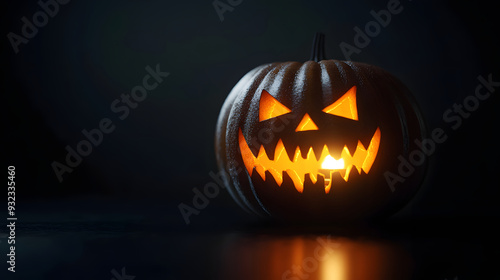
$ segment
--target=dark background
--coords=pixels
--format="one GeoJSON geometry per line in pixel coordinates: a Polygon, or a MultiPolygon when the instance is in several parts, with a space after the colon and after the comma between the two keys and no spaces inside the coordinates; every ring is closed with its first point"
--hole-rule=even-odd
{"type": "MultiPolygon", "coordinates": [[[[19,45],[19,53],[15,54],[7,38],[9,31],[21,35],[23,15],[30,19],[40,8],[36,1],[12,1],[2,4],[2,82],[4,125],[4,166],[16,165],[16,186],[18,257],[19,270],[31,279],[80,279],[72,273],[77,270],[82,279],[111,279],[110,270],[127,266],[138,278],[186,279],[200,276],[216,277],[211,264],[206,262],[200,269],[191,269],[192,263],[215,257],[218,242],[225,242],[228,232],[258,233],[261,224],[238,208],[227,192],[223,191],[186,226],[177,206],[181,203],[192,204],[193,188],[200,188],[212,180],[208,172],[217,172],[213,147],[215,126],[220,108],[230,90],[244,74],[260,64],[281,61],[308,61],[313,35],[319,31],[326,35],[326,54],[330,59],[345,59],[338,45],[343,42],[353,45],[354,27],[363,28],[372,18],[369,10],[385,9],[388,1],[244,1],[231,12],[225,12],[222,23],[210,1],[74,1],[59,6],[59,11],[28,43],[19,45]],[[74,147],[85,138],[80,131],[96,128],[101,118],[110,118],[116,128],[60,183],[51,167],[53,161],[64,163],[67,145],[74,147]],[[110,103],[141,83],[147,65],[157,66],[171,74],[122,121],[110,109],[110,103]],[[141,253],[157,267],[142,266],[141,253]],[[145,237],[158,245],[137,243],[145,237]],[[134,233],[134,237],[122,237],[126,233],[134,233]],[[201,254],[189,254],[195,250],[201,250],[201,254]],[[159,255],[158,248],[168,252],[159,255]]],[[[450,1],[402,1],[403,10],[359,53],[351,56],[351,60],[377,65],[394,74],[410,88],[422,110],[429,129],[441,126],[450,137],[429,159],[428,177],[414,200],[397,215],[402,235],[417,228],[433,240],[414,255],[422,279],[442,279],[460,274],[459,279],[485,279],[466,277],[492,273],[498,246],[490,245],[491,227],[500,217],[498,173],[500,155],[497,139],[499,97],[495,91],[455,132],[442,118],[444,112],[474,92],[479,76],[487,77],[491,72],[494,81],[500,81],[499,28],[495,6],[485,1],[464,2],[450,1]],[[448,257],[463,253],[464,259],[446,261],[443,269],[425,251],[445,243],[443,254],[448,257]],[[470,250],[460,246],[463,235],[475,235],[470,250]]],[[[2,241],[2,256],[8,250],[2,241]]]]}

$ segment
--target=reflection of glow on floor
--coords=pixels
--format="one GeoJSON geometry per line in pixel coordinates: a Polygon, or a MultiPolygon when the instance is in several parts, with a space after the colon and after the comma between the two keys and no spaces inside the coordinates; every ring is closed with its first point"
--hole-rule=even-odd
{"type": "Polygon", "coordinates": [[[405,249],[396,243],[372,241],[329,236],[309,236],[261,237],[249,238],[245,237],[234,241],[224,259],[226,279],[258,279],[262,280],[271,279],[346,280],[350,279],[379,280],[411,279],[413,268],[412,258],[405,249]]]}
{"type": "Polygon", "coordinates": [[[345,261],[346,257],[342,255],[342,253],[338,251],[333,251],[325,256],[325,259],[321,263],[321,279],[336,280],[343,280],[348,279],[345,270],[346,266],[345,261]]]}

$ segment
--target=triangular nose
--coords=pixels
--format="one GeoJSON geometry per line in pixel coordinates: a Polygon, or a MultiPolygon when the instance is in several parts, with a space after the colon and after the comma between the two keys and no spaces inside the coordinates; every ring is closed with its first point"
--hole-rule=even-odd
{"type": "Polygon", "coordinates": [[[318,130],[318,128],[317,126],[310,117],[307,113],[306,113],[301,121],[297,127],[295,131],[297,132],[302,131],[314,130],[318,130]]]}

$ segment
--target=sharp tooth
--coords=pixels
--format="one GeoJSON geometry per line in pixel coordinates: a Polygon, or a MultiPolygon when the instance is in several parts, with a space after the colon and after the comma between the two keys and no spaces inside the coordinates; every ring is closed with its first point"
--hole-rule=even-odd
{"type": "Polygon", "coordinates": [[[362,143],[361,144],[364,148],[368,148],[370,144],[370,142],[372,138],[368,139],[359,140],[357,141],[362,143]]]}
{"type": "Polygon", "coordinates": [[[347,146],[344,146],[344,148],[342,150],[341,156],[344,160],[345,165],[352,164],[352,156],[347,146]]]}
{"type": "Polygon", "coordinates": [[[258,159],[268,159],[268,157],[265,150],[263,146],[260,146],[259,152],[257,158],[258,159]]]}
{"type": "Polygon", "coordinates": [[[297,148],[299,148],[301,153],[301,155],[304,159],[307,158],[307,157],[309,150],[307,147],[298,146],[297,148]]]}
{"type": "MultiPolygon", "coordinates": [[[[254,157],[257,157],[258,155],[259,150],[261,146],[261,144],[253,138],[252,139],[251,136],[249,141],[245,140],[247,145],[248,145],[249,149],[254,157]]],[[[243,134],[242,135],[243,137],[243,134]]]]}
{"type": "Polygon", "coordinates": [[[284,142],[283,142],[285,149],[285,153],[286,151],[289,160],[293,162],[295,150],[296,146],[293,145],[292,141],[286,141],[284,142]]]}
{"type": "Polygon", "coordinates": [[[347,169],[350,169],[350,167],[349,165],[346,169],[338,170],[339,174],[344,178],[345,181],[345,179],[346,171],[348,175],[347,169]]]}
{"type": "Polygon", "coordinates": [[[310,147],[308,152],[307,153],[307,157],[306,157],[307,159],[317,161],[317,159],[312,147],[310,147]]]}
{"type": "Polygon", "coordinates": [[[335,144],[336,145],[329,144],[328,147],[329,153],[333,158],[338,159],[341,157],[341,154],[343,146],[335,144]]]}
{"type": "Polygon", "coordinates": [[[357,140],[356,142],[352,141],[348,141],[346,145],[344,146],[347,147],[350,153],[350,155],[354,156],[355,153],[357,149],[358,145],[359,142],[357,140]]]}
{"type": "Polygon", "coordinates": [[[357,145],[356,149],[366,150],[365,146],[363,144],[359,139],[357,145]]]}
{"type": "Polygon", "coordinates": [[[325,146],[317,145],[313,145],[312,148],[316,157],[317,161],[321,161],[322,155],[322,151],[324,147],[325,146]]]}
{"type": "Polygon", "coordinates": [[[301,152],[299,147],[297,146],[292,160],[295,163],[301,156],[301,152]]]}
{"type": "Polygon", "coordinates": [[[353,181],[352,180],[356,179],[354,178],[360,175],[360,174],[357,170],[357,168],[351,168],[351,170],[349,174],[349,178],[346,179],[353,181]]]}
{"type": "Polygon", "coordinates": [[[265,162],[269,161],[269,160],[263,146],[261,146],[256,160],[255,163],[256,170],[264,181],[265,179],[265,174],[266,168],[259,162],[263,161],[265,162]]]}
{"type": "Polygon", "coordinates": [[[310,173],[309,174],[310,178],[313,184],[316,184],[317,180],[317,178],[316,174],[310,173]]]}
{"type": "Polygon", "coordinates": [[[323,147],[322,152],[321,150],[321,154],[318,161],[323,162],[325,158],[329,155],[330,155],[327,145],[325,144],[323,147]]]}
{"type": "Polygon", "coordinates": [[[280,139],[276,146],[274,156],[274,160],[275,162],[279,162],[282,157],[286,157],[287,160],[289,160],[288,156],[285,149],[284,145],[281,139],[280,139]]]}
{"type": "Polygon", "coordinates": [[[279,187],[280,186],[281,186],[283,181],[282,174],[282,172],[279,172],[273,168],[271,168],[267,170],[271,173],[271,174],[275,180],[279,187]]]}
{"type": "Polygon", "coordinates": [[[358,141],[358,146],[357,146],[355,154],[354,153],[352,157],[353,161],[353,166],[354,164],[359,174],[361,173],[361,171],[362,165],[366,158],[367,154],[366,150],[360,141],[358,141]]]}
{"type": "Polygon", "coordinates": [[[275,148],[272,147],[276,147],[271,144],[267,144],[264,146],[263,144],[264,150],[265,152],[267,157],[270,159],[274,159],[276,157],[275,152],[275,148]]]}
{"type": "Polygon", "coordinates": [[[342,155],[348,155],[352,157],[353,153],[352,153],[347,146],[344,146],[342,150],[342,155]]]}
{"type": "Polygon", "coordinates": [[[285,171],[287,172],[287,173],[292,180],[297,191],[301,193],[303,192],[303,183],[300,177],[296,172],[297,171],[289,169],[285,171]]]}
{"type": "Polygon", "coordinates": [[[265,172],[266,170],[261,164],[257,164],[255,167],[256,170],[263,180],[266,180],[265,172]]]}
{"type": "Polygon", "coordinates": [[[352,165],[348,165],[343,175],[341,172],[341,174],[343,179],[347,182],[349,177],[350,172],[352,168],[352,165]]]}
{"type": "Polygon", "coordinates": [[[377,155],[380,143],[380,128],[377,128],[377,129],[373,136],[367,149],[367,155],[363,163],[362,167],[365,173],[368,173],[377,155]]]}

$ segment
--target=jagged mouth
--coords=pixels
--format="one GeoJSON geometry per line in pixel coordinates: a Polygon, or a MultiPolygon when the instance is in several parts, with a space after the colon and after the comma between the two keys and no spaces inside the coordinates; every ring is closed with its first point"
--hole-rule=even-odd
{"type": "Polygon", "coordinates": [[[278,185],[282,185],[285,171],[292,180],[295,187],[298,192],[302,193],[304,188],[304,183],[306,176],[309,176],[312,182],[316,183],[319,175],[325,177],[325,193],[329,193],[332,186],[332,176],[336,171],[347,182],[352,168],[355,167],[360,175],[362,170],[364,173],[368,174],[376,158],[380,143],[381,133],[378,127],[370,141],[368,148],[365,148],[359,139],[354,153],[350,152],[347,146],[344,146],[340,154],[340,158],[336,159],[330,154],[328,147],[325,144],[318,159],[315,154],[311,146],[305,157],[302,155],[299,147],[296,148],[293,158],[291,160],[288,155],[282,140],[280,139],[275,148],[274,159],[269,159],[263,146],[261,145],[257,156],[254,156],[245,138],[241,129],[239,129],[239,145],[241,154],[246,168],[251,177],[254,169],[255,169],[262,179],[266,181],[266,170],[270,173],[278,185]]]}

